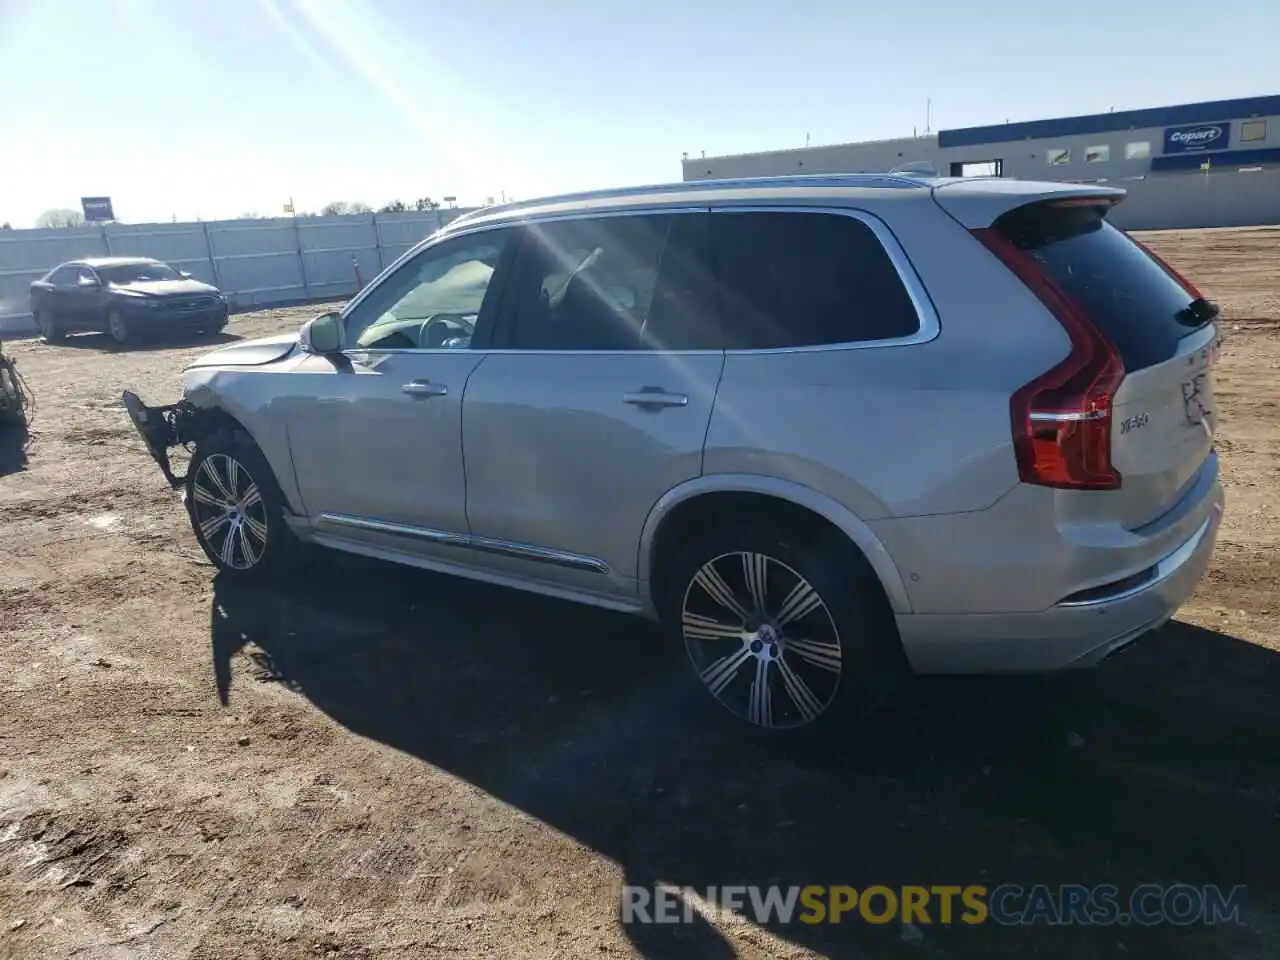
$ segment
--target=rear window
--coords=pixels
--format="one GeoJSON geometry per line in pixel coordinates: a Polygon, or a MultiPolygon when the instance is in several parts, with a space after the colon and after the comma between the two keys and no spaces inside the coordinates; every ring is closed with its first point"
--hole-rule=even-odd
{"type": "Polygon", "coordinates": [[[1009,212],[997,220],[995,226],[1010,242],[1036,259],[1058,286],[1073,298],[1116,347],[1127,370],[1133,371],[1166,361],[1176,354],[1179,340],[1208,324],[1212,316],[1169,273],[1126,235],[1105,220],[1103,211],[1095,207],[1057,207],[1034,205],[1009,212]]]}
{"type": "Polygon", "coordinates": [[[809,346],[900,338],[916,333],[921,325],[916,310],[895,266],[872,229],[857,218],[836,213],[780,212],[717,212],[712,215],[712,244],[720,301],[720,312],[728,349],[760,349],[809,346]]]}

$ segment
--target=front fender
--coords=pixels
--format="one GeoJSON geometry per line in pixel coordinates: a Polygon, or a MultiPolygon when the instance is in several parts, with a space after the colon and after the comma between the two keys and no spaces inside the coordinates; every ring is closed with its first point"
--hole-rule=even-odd
{"type": "Polygon", "coordinates": [[[648,576],[655,537],[663,519],[678,505],[700,495],[727,492],[757,493],[787,501],[816,513],[845,533],[866,557],[881,583],[895,614],[911,613],[912,608],[903,580],[895,562],[881,541],[857,515],[819,491],[787,480],[752,474],[709,474],[687,481],[674,487],[661,497],[651,510],[643,527],[639,546],[637,570],[645,575],[639,582],[641,599],[648,611],[655,610],[648,576]]]}
{"type": "Polygon", "coordinates": [[[244,370],[192,368],[185,375],[184,398],[197,409],[221,411],[238,423],[258,447],[271,467],[278,485],[289,509],[294,515],[305,516],[305,511],[291,455],[286,422],[272,407],[271,386],[270,379],[244,370]]]}

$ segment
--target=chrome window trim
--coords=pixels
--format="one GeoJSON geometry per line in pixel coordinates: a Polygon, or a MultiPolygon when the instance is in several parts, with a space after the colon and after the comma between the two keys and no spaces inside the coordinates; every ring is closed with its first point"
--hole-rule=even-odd
{"type": "Polygon", "coordinates": [[[346,356],[434,354],[596,356],[682,356],[759,355],[873,349],[919,345],[936,339],[940,332],[940,321],[935,307],[908,255],[888,226],[876,215],[860,208],[833,206],[828,203],[800,204],[793,203],[763,204],[715,203],[695,206],[659,204],[635,207],[584,210],[516,216],[497,222],[471,225],[451,232],[444,228],[408,250],[346,305],[339,315],[344,320],[373,289],[407,261],[433,247],[449,241],[490,231],[522,227],[540,223],[617,217],[671,214],[775,213],[780,212],[825,214],[851,217],[865,224],[880,242],[905,288],[919,318],[919,329],[914,333],[903,337],[799,346],[751,349],[657,350],[538,350],[503,348],[466,349],[460,348],[344,348],[346,356]]]}
{"type": "Polygon", "coordinates": [[[605,562],[596,558],[561,550],[493,538],[448,532],[425,527],[336,513],[321,513],[317,519],[320,523],[406,537],[447,546],[466,548],[600,574],[608,574],[611,570],[605,562]]]}
{"type": "Polygon", "coordinates": [[[877,238],[902,282],[915,309],[919,322],[918,331],[902,337],[840,342],[800,346],[751,349],[730,349],[725,351],[729,356],[804,353],[870,349],[919,345],[932,341],[940,334],[940,319],[929,295],[905,250],[884,221],[870,212],[858,208],[813,204],[743,205],[723,204],[713,206],[712,215],[730,213],[810,213],[846,216],[864,223],[877,238]]]}

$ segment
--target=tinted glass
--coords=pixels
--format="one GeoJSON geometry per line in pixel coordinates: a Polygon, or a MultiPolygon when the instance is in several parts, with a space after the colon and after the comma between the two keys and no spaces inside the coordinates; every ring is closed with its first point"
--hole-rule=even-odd
{"type": "Polygon", "coordinates": [[[707,257],[707,218],[703,213],[606,217],[549,222],[529,228],[520,257],[520,299],[515,310],[509,344],[514,349],[585,351],[716,349],[713,287],[707,257]]]}
{"type": "Polygon", "coordinates": [[[447,349],[468,348],[493,277],[512,232],[508,230],[492,230],[442,243],[425,251],[385,279],[344,319],[344,342],[350,347],[369,349],[447,349]]]}
{"type": "Polygon", "coordinates": [[[712,246],[720,297],[720,311],[731,350],[794,347],[899,338],[917,332],[920,320],[899,274],[873,231],[857,218],[834,214],[785,212],[714,213],[712,217],[712,246]]]}
{"type": "Polygon", "coordinates": [[[103,282],[120,285],[126,285],[139,282],[182,280],[181,274],[171,266],[157,262],[128,264],[102,267],[97,271],[103,282]]]}
{"type": "Polygon", "coordinates": [[[1192,308],[1192,297],[1156,262],[1122,232],[1105,221],[1101,210],[1091,207],[1056,208],[1035,204],[1004,215],[994,224],[1006,238],[1040,262],[1053,281],[1072,297],[1115,345],[1127,369],[1133,371],[1168,359],[1176,353],[1179,340],[1207,323],[1210,316],[1192,308]]]}

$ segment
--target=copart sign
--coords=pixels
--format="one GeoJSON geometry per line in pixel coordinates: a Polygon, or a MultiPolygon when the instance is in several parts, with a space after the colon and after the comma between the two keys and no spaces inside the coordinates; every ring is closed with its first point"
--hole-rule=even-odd
{"type": "Polygon", "coordinates": [[[1230,122],[1165,128],[1163,153],[1180,153],[1223,150],[1228,148],[1230,137],[1230,122]]]}

